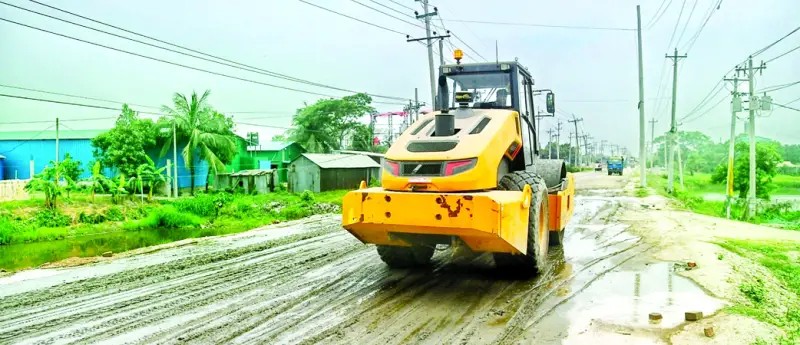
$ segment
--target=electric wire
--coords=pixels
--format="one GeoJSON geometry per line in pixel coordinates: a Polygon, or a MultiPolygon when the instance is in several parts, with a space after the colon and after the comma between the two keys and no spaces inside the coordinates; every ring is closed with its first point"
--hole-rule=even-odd
{"type": "Polygon", "coordinates": [[[518,26],[535,27],[558,28],[572,29],[593,30],[622,31],[636,31],[636,29],[623,28],[617,27],[606,27],[584,26],[558,25],[527,23],[500,22],[494,21],[466,20],[454,19],[445,19],[444,21],[452,22],[480,24],[495,25],[518,26]]]}
{"type": "MultiPolygon", "coordinates": [[[[14,21],[0,17],[0,21],[3,21],[35,30],[66,38],[88,44],[108,49],[127,54],[151,60],[168,64],[193,70],[237,80],[265,86],[325,97],[339,98],[336,96],[288,87],[253,80],[203,69],[174,62],[145,55],[105,45],[70,36],[14,21]]],[[[373,103],[404,105],[403,103],[389,102],[376,102],[373,103]]]]}
{"type": "Polygon", "coordinates": [[[398,10],[382,3],[375,0],[368,0],[371,2],[388,9],[394,12],[407,17],[414,19],[416,19],[415,17],[409,14],[398,10]]]}
{"type": "MultiPolygon", "coordinates": [[[[3,155],[8,156],[8,154],[12,152],[23,145],[28,143],[28,141],[24,140],[20,142],[20,143],[9,150],[3,152],[3,155]]],[[[33,140],[34,139],[45,132],[55,127],[55,124],[54,124],[39,132],[29,139],[28,140],[33,140]]]]}
{"type": "Polygon", "coordinates": [[[800,46],[798,46],[788,51],[773,58],[769,60],[765,61],[765,63],[769,63],[776,60],[797,50],[800,49],[800,46]]]}
{"type": "MultiPolygon", "coordinates": [[[[662,0],[661,4],[660,5],[653,15],[647,22],[645,26],[648,30],[651,26],[655,25],[654,19],[658,16],[660,20],[659,12],[662,16],[664,14],[661,11],[667,1],[668,0],[662,0]]],[[[669,1],[670,5],[672,0],[671,0],[669,1]]],[[[663,10],[666,11],[666,9],[663,10]]]]}
{"type": "MultiPolygon", "coordinates": [[[[69,11],[34,0],[28,0],[45,7],[89,21],[125,32],[157,42],[188,51],[219,60],[259,71],[263,74],[282,79],[335,90],[354,93],[359,93],[355,91],[315,82],[294,77],[242,63],[210,54],[173,43],[126,29],[91,18],[69,11]]],[[[76,23],[71,22],[61,18],[55,17],[32,10],[13,5],[0,1],[3,4],[43,16],[106,34],[143,44],[189,56],[209,61],[209,60],[192,55],[148,43],[143,42],[76,23]]],[[[373,97],[400,100],[407,100],[407,98],[374,94],[368,93],[373,97]]],[[[242,69],[236,66],[231,67],[242,69]]],[[[215,61],[210,62],[220,63],[215,61]]]]}
{"type": "Polygon", "coordinates": [[[800,84],[800,81],[795,81],[797,82],[794,82],[778,85],[763,88],[756,91],[755,92],[757,93],[772,92],[776,91],[790,87],[800,84]]]}
{"type": "Polygon", "coordinates": [[[688,17],[686,22],[679,36],[677,43],[677,45],[680,45],[680,43],[691,21],[691,19],[698,3],[699,3],[699,0],[695,0],[688,17]]]}
{"type": "Polygon", "coordinates": [[[385,12],[355,0],[350,0],[353,2],[367,8],[395,19],[418,28],[425,29],[424,27],[416,23],[410,22],[406,20],[385,12]]]}
{"type": "Polygon", "coordinates": [[[790,32],[784,36],[777,40],[771,43],[765,47],[751,54],[751,57],[755,57],[774,46],[798,31],[800,31],[800,26],[797,27],[790,32]]]}
{"type": "Polygon", "coordinates": [[[382,26],[369,22],[347,15],[327,8],[314,4],[304,0],[297,0],[306,4],[323,10],[329,12],[351,19],[371,26],[402,35],[407,37],[407,34],[399,31],[382,26]]]}
{"type": "Polygon", "coordinates": [[[719,0],[716,4],[716,7],[713,2],[712,2],[710,7],[705,16],[703,23],[695,33],[689,40],[686,45],[680,48],[687,53],[691,50],[695,43],[713,15],[715,12],[716,14],[715,6],[717,10],[721,4],[723,0],[719,0]]]}
{"type": "Polygon", "coordinates": [[[414,9],[398,2],[394,0],[388,0],[391,2],[397,5],[405,8],[411,11],[414,11],[414,9]]]}

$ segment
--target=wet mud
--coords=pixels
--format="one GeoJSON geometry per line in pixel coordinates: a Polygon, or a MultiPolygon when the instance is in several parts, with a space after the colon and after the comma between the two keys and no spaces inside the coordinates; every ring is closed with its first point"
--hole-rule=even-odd
{"type": "Polygon", "coordinates": [[[534,279],[522,280],[498,276],[490,255],[463,255],[450,249],[437,252],[430,267],[413,270],[390,270],[381,262],[373,246],[363,245],[339,227],[340,217],[320,218],[285,230],[211,241],[207,244],[177,248],[86,267],[28,273],[28,277],[0,278],[0,342],[29,344],[112,343],[354,344],[475,344],[560,343],[565,337],[578,336],[588,328],[611,324],[658,329],[675,328],[688,300],[702,298],[701,311],[712,313],[721,306],[687,280],[673,274],[669,263],[651,264],[637,260],[650,248],[615,219],[620,201],[614,197],[589,193],[577,198],[576,212],[567,228],[564,247],[550,248],[550,266],[534,279]],[[665,315],[661,325],[649,325],[646,315],[655,309],[665,315]]]}

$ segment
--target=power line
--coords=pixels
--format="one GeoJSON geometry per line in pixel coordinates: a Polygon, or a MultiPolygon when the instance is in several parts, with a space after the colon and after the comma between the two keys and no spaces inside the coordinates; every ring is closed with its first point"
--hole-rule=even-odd
{"type": "Polygon", "coordinates": [[[778,59],[782,57],[795,51],[796,50],[800,49],[800,46],[798,46],[784,53],[773,58],[769,60],[765,61],[765,63],[768,63],[778,59]]]}
{"type": "MultiPolygon", "coordinates": [[[[5,97],[29,100],[43,102],[65,105],[75,106],[108,110],[121,111],[121,108],[113,108],[109,107],[85,104],[79,103],[67,102],[45,99],[12,95],[4,94],[0,94],[0,97],[5,97]]],[[[287,127],[267,125],[233,121],[233,123],[241,125],[246,125],[258,127],[281,129],[294,129],[291,127],[287,127]]],[[[136,112],[143,115],[172,117],[173,115],[163,113],[143,112],[136,112]]],[[[316,130],[306,130],[312,132],[320,132],[316,130]]],[[[30,123],[40,123],[39,121],[33,122],[30,123]]]]}
{"type": "MultiPolygon", "coordinates": [[[[24,140],[17,145],[10,149],[10,150],[3,152],[3,155],[8,155],[8,153],[12,152],[21,146],[28,143],[28,141],[24,140]]],[[[29,139],[28,140],[33,140],[34,139],[40,135],[54,127],[55,127],[55,124],[54,124],[39,132],[29,139]]]]}
{"type": "Polygon", "coordinates": [[[615,27],[605,27],[583,26],[557,25],[526,23],[501,22],[491,21],[465,20],[453,19],[448,19],[443,21],[466,23],[484,24],[491,25],[521,26],[534,27],[559,28],[571,29],[592,30],[624,31],[636,31],[636,29],[632,29],[615,27]]]}
{"type": "Polygon", "coordinates": [[[96,101],[103,102],[119,104],[126,104],[139,107],[145,108],[156,109],[160,109],[160,107],[149,106],[125,102],[114,101],[95,98],[62,93],[53,92],[34,89],[27,88],[8,85],[0,84],[0,87],[2,87],[14,89],[34,92],[55,95],[76,98],[96,101]]]}
{"type": "Polygon", "coordinates": [[[778,85],[767,87],[764,88],[756,91],[756,93],[771,92],[772,92],[786,88],[796,85],[800,84],[800,81],[795,81],[797,82],[794,82],[778,85]]]}
{"type": "Polygon", "coordinates": [[[702,117],[710,112],[715,109],[715,107],[724,101],[727,97],[728,96],[723,94],[723,97],[722,97],[713,105],[704,112],[700,114],[689,120],[683,121],[687,118],[692,114],[687,115],[680,119],[681,123],[686,123],[694,121],[702,117]]]}
{"type": "MultiPolygon", "coordinates": [[[[81,39],[47,30],[29,25],[2,18],[0,20],[39,31],[66,38],[92,45],[143,58],[168,64],[206,73],[233,79],[271,87],[319,96],[337,98],[339,97],[336,96],[298,89],[262,82],[221,73],[181,64],[132,52],[81,39]]],[[[379,103],[401,105],[405,103],[374,102],[375,103],[379,103]]]]}
{"type": "Polygon", "coordinates": [[[414,11],[414,9],[398,2],[393,0],[388,0],[391,2],[397,5],[405,8],[411,11],[414,11]]]}
{"type": "Polygon", "coordinates": [[[416,23],[410,22],[404,19],[396,17],[397,16],[392,15],[380,10],[355,0],[350,0],[353,2],[367,8],[395,19],[401,21],[405,23],[419,28],[423,29],[425,28],[416,23]]]}
{"type": "MultiPolygon", "coordinates": [[[[59,121],[64,122],[92,121],[107,120],[115,120],[119,117],[96,117],[94,118],[81,118],[69,119],[59,118],[59,121]]],[[[27,124],[50,123],[55,122],[52,120],[39,120],[35,121],[26,121],[4,122],[0,122],[0,125],[10,125],[27,124]]]]}
{"type": "Polygon", "coordinates": [[[794,108],[795,107],[790,107],[788,106],[775,103],[770,103],[770,104],[778,106],[784,108],[800,112],[800,109],[794,108]]]}
{"type": "Polygon", "coordinates": [[[450,34],[463,44],[469,49],[485,61],[488,61],[488,59],[487,59],[469,45],[453,32],[450,32],[450,34]]]}
{"type": "Polygon", "coordinates": [[[408,35],[402,32],[385,27],[353,17],[333,10],[314,4],[304,0],[297,0],[304,3],[335,14],[357,21],[371,26],[385,30],[391,32],[405,36],[408,35]]]}
{"type": "Polygon", "coordinates": [[[679,13],[678,19],[676,21],[674,29],[667,47],[667,51],[672,45],[672,43],[675,37],[676,32],[677,34],[677,29],[681,20],[683,11],[685,7],[686,0],[683,0],[683,1],[680,12],[679,13]]]}
{"type": "Polygon", "coordinates": [[[658,16],[659,20],[663,14],[668,8],[671,4],[672,0],[669,1],[669,6],[668,4],[666,9],[663,7],[667,1],[668,0],[662,0],[661,4],[660,5],[656,11],[650,19],[645,26],[648,29],[657,23],[657,19],[654,23],[654,19],[658,16]],[[664,10],[662,13],[662,8],[664,8],[664,10]]]}
{"type": "MultiPolygon", "coordinates": [[[[709,21],[715,12],[716,14],[714,2],[712,2],[710,7],[706,14],[705,19],[703,23],[682,49],[688,53],[691,49],[697,40],[709,21]]],[[[716,9],[718,10],[723,0],[719,0],[716,4],[716,9]]]]}
{"type": "Polygon", "coordinates": [[[694,12],[696,7],[699,2],[699,0],[695,0],[686,22],[686,23],[679,36],[677,43],[679,45],[682,40],[682,38],[686,31],[691,21],[694,12]]]}
{"type": "Polygon", "coordinates": [[[374,0],[368,0],[371,2],[388,9],[394,12],[407,17],[414,19],[416,19],[415,17],[407,13],[400,11],[382,3],[374,0]]]}
{"type": "MultiPolygon", "coordinates": [[[[179,54],[226,66],[273,77],[300,83],[351,93],[360,93],[357,91],[351,90],[297,78],[283,74],[252,66],[199,51],[149,36],[138,33],[109,24],[49,5],[33,0],[29,0],[46,7],[106,26],[178,48],[182,49],[225,62],[222,62],[183,52],[123,36],[56,17],[32,10],[24,8],[1,1],[2,4],[42,16],[112,36],[149,46],[179,54]]],[[[366,93],[373,97],[399,100],[404,101],[408,98],[381,95],[366,93]]]]}
{"type": "Polygon", "coordinates": [[[769,49],[775,45],[798,31],[800,31],[800,26],[799,26],[784,36],[752,54],[750,56],[754,57],[760,54],[769,49]]]}

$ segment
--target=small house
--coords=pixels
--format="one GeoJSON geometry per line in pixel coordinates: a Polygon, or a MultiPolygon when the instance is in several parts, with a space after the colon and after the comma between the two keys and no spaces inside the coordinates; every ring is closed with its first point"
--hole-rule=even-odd
{"type": "Polygon", "coordinates": [[[341,189],[353,189],[358,187],[361,181],[368,181],[379,178],[381,166],[368,156],[347,154],[309,154],[305,153],[289,165],[289,190],[293,192],[301,192],[307,190],[318,192],[341,189]]]}
{"type": "Polygon", "coordinates": [[[246,145],[244,153],[240,150],[238,158],[240,169],[248,169],[271,170],[277,172],[278,179],[278,183],[288,182],[288,167],[290,163],[299,157],[305,150],[299,144],[292,142],[272,141],[257,145],[246,145]]]}

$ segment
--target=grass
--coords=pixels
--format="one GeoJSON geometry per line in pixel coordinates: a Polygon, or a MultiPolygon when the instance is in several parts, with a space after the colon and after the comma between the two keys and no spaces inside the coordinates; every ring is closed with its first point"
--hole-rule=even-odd
{"type": "Polygon", "coordinates": [[[69,199],[61,198],[57,212],[42,210],[43,196],[34,195],[28,200],[0,203],[0,245],[59,240],[107,232],[167,229],[174,231],[185,229],[210,228],[217,232],[228,233],[244,231],[275,222],[293,220],[331,211],[336,207],[326,205],[340,205],[346,190],[315,193],[294,194],[285,192],[279,192],[260,195],[233,195],[225,193],[205,194],[173,200],[161,200],[141,203],[140,199],[125,201],[118,205],[113,204],[108,197],[98,196],[93,204],[87,194],[75,193],[69,199]]]}
{"type": "MultiPolygon", "coordinates": [[[[656,192],[664,196],[679,200],[687,208],[696,213],[717,217],[726,217],[725,201],[705,200],[703,194],[717,192],[716,187],[723,189],[719,192],[724,194],[724,186],[710,184],[710,174],[696,174],[692,176],[684,176],[684,189],[676,182],[674,186],[676,193],[672,195],[666,192],[668,182],[666,176],[656,175],[648,175],[648,181],[656,192]]],[[[758,215],[748,221],[757,224],[769,225],[789,230],[800,230],[800,211],[793,211],[790,204],[782,203],[774,203],[759,211],[758,215]]],[[[731,206],[731,216],[737,218],[744,213],[744,204],[734,202],[731,206]]],[[[799,178],[797,176],[781,176],[783,191],[792,190],[785,181],[792,181],[799,178]]]]}
{"type": "Polygon", "coordinates": [[[645,197],[649,196],[649,192],[647,188],[644,188],[638,187],[635,192],[635,196],[642,198],[645,197]]]}
{"type": "Polygon", "coordinates": [[[749,305],[737,305],[731,308],[731,311],[755,318],[782,328],[786,332],[786,336],[780,339],[780,344],[797,344],[800,340],[800,259],[800,242],[778,241],[760,241],[728,240],[718,244],[724,248],[737,254],[754,260],[766,268],[782,284],[778,288],[788,294],[788,298],[780,298],[780,294],[771,293],[770,289],[759,279],[743,283],[739,288],[749,301],[749,305]]]}

